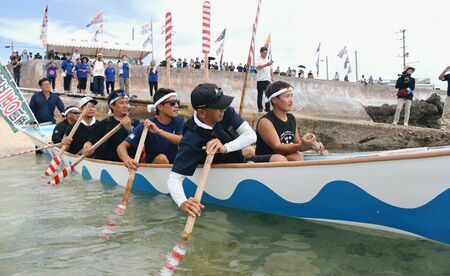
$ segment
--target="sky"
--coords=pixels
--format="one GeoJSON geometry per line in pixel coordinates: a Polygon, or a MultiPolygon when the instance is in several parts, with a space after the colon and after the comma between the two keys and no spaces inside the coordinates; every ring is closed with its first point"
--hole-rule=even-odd
{"type": "MultiPolygon", "coordinates": [[[[401,29],[406,29],[406,43],[409,56],[406,63],[416,67],[415,78],[429,78],[437,87],[444,88],[445,84],[437,79],[441,71],[450,64],[449,38],[450,22],[447,18],[450,11],[450,0],[429,0],[425,2],[411,2],[389,0],[369,1],[342,0],[336,1],[316,0],[312,1],[276,0],[263,0],[256,39],[256,48],[261,48],[270,32],[274,66],[280,66],[282,71],[302,65],[315,72],[316,50],[320,41],[321,47],[320,78],[326,79],[325,57],[328,56],[330,79],[337,71],[342,79],[345,74],[344,59],[337,58],[337,53],[346,45],[353,73],[349,75],[351,81],[355,81],[355,51],[358,52],[358,75],[371,75],[375,78],[395,79],[402,69],[401,29]]],[[[103,1],[81,0],[18,1],[0,0],[2,8],[0,12],[0,59],[4,64],[8,59],[11,49],[4,48],[14,42],[15,50],[21,51],[25,48],[32,52],[44,52],[39,39],[41,22],[45,5],[49,5],[49,19],[48,34],[49,40],[92,39],[97,27],[86,28],[86,25],[99,10],[104,9],[104,21],[105,41],[131,41],[131,29],[135,28],[135,44],[140,45],[147,38],[139,33],[140,27],[152,19],[154,23],[154,50],[156,59],[161,60],[164,55],[164,38],[161,33],[165,12],[172,11],[174,31],[172,54],[175,58],[201,58],[202,0],[155,0],[103,1]]],[[[226,26],[227,30],[223,60],[236,64],[246,62],[258,0],[211,0],[211,29],[212,33],[211,56],[215,55],[217,47],[213,42],[226,26]]]]}

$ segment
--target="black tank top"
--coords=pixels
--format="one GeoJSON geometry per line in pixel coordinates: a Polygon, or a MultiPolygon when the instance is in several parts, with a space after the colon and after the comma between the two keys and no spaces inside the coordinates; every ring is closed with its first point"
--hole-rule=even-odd
{"type": "MultiPolygon", "coordinates": [[[[273,125],[282,144],[292,144],[294,143],[296,127],[296,121],[295,117],[291,113],[287,113],[287,121],[285,122],[280,119],[271,111],[259,119],[258,124],[260,120],[264,118],[268,119],[273,125]]],[[[261,137],[258,131],[258,125],[257,126],[257,131],[256,154],[258,155],[275,154],[272,148],[267,145],[261,137]]]]}

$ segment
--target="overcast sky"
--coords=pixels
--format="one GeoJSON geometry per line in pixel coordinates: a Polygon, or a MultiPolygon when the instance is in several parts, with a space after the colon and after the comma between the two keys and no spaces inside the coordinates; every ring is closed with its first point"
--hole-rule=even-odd
{"type": "MultiPolygon", "coordinates": [[[[274,64],[284,70],[289,66],[296,67],[301,64],[315,72],[316,51],[317,45],[321,42],[321,56],[323,60],[328,56],[330,79],[336,71],[343,77],[345,73],[343,66],[345,60],[337,57],[338,51],[347,45],[352,68],[351,81],[355,78],[355,59],[354,50],[358,51],[358,73],[376,78],[393,79],[402,69],[400,29],[406,29],[407,50],[410,54],[407,62],[416,67],[415,78],[429,78],[441,88],[445,84],[437,80],[439,74],[450,62],[450,39],[448,33],[450,26],[448,15],[450,11],[450,1],[440,0],[429,0],[425,2],[381,0],[377,1],[361,1],[347,0],[333,1],[317,0],[313,1],[263,0],[261,10],[256,42],[257,48],[263,45],[267,35],[271,33],[274,64]]],[[[159,0],[103,1],[81,0],[17,1],[1,0],[2,8],[0,12],[0,58],[4,63],[8,58],[11,50],[3,47],[13,40],[17,50],[21,51],[25,48],[32,52],[43,52],[39,39],[39,32],[45,4],[49,4],[49,39],[67,40],[71,38],[92,39],[96,27],[84,27],[100,9],[104,10],[105,16],[104,20],[105,38],[112,41],[131,40],[131,29],[135,26],[135,43],[141,46],[146,37],[139,35],[140,26],[154,18],[154,35],[155,57],[160,60],[163,56],[164,46],[161,30],[166,10],[172,12],[175,35],[173,41],[173,57],[190,58],[201,57],[201,31],[202,0],[159,0]]],[[[250,42],[252,26],[256,12],[257,0],[211,0],[212,18],[212,41],[214,41],[223,29],[227,28],[224,61],[245,62],[250,42]]],[[[325,62],[321,62],[320,78],[325,78],[325,62]]],[[[212,45],[211,55],[215,55],[216,45],[212,45]]]]}

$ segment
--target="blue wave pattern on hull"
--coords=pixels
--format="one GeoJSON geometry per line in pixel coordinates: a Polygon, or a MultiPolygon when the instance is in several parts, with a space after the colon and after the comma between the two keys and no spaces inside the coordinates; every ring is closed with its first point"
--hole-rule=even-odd
{"type": "MultiPolygon", "coordinates": [[[[312,200],[304,203],[293,203],[285,200],[259,181],[249,179],[240,182],[230,198],[223,200],[218,199],[205,192],[202,201],[223,206],[292,217],[326,219],[374,224],[399,229],[434,240],[450,244],[450,189],[448,189],[423,206],[416,208],[401,208],[390,205],[374,197],[352,183],[344,181],[333,181],[324,186],[312,200]]],[[[142,175],[136,174],[133,190],[138,190],[143,192],[160,193],[142,175]]],[[[187,178],[182,182],[187,196],[193,196],[197,186],[187,178]]],[[[103,169],[101,181],[105,182],[112,177],[103,169]]],[[[301,193],[301,187],[297,190],[301,193]]]]}

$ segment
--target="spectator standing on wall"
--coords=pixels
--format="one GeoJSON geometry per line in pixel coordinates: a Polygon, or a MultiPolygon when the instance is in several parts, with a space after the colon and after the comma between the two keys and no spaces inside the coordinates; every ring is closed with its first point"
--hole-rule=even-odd
{"type": "MultiPolygon", "coordinates": [[[[268,51],[267,47],[260,47],[260,55],[256,58],[255,63],[256,68],[257,72],[256,76],[257,82],[257,98],[258,112],[262,112],[263,108],[263,98],[264,92],[274,79],[272,68],[273,61],[269,60],[268,55],[268,51]]],[[[265,112],[270,112],[270,103],[266,102],[265,105],[265,112]]]]}
{"type": "Polygon", "coordinates": [[[415,84],[415,79],[411,75],[416,69],[410,66],[407,66],[398,79],[395,86],[398,90],[397,95],[397,106],[394,118],[393,125],[397,125],[399,120],[401,111],[402,111],[403,105],[405,105],[404,125],[408,127],[411,105],[414,94],[415,84]]]}
{"type": "Polygon", "coordinates": [[[149,85],[150,99],[153,99],[153,92],[154,90],[155,94],[158,89],[158,71],[157,64],[156,60],[153,59],[150,64],[150,65],[147,70],[148,74],[148,81],[149,85]]]}
{"type": "Polygon", "coordinates": [[[58,66],[56,62],[54,60],[53,56],[51,56],[50,60],[46,65],[46,76],[49,80],[51,84],[53,93],[55,91],[55,87],[57,75],[58,66]]]}
{"type": "Polygon", "coordinates": [[[20,72],[21,64],[18,57],[14,56],[12,60],[12,64],[13,72],[14,81],[16,82],[17,86],[20,86],[20,72]]]}
{"type": "Polygon", "coordinates": [[[115,81],[116,71],[112,62],[110,61],[108,62],[108,66],[105,70],[106,85],[106,89],[108,96],[110,93],[110,92],[114,91],[114,87],[115,81]]]}
{"type": "Polygon", "coordinates": [[[125,54],[122,58],[122,59],[119,64],[119,85],[121,90],[124,91],[129,95],[129,91],[130,73],[130,66],[128,60],[128,58],[125,54]]]}
{"type": "Polygon", "coordinates": [[[75,66],[71,59],[69,54],[69,58],[63,61],[61,66],[62,70],[63,70],[62,75],[64,79],[64,91],[67,93],[69,93],[71,89],[71,83],[73,76],[73,71],[75,66]]]}
{"type": "Polygon", "coordinates": [[[103,55],[100,53],[97,54],[97,59],[93,62],[92,67],[93,67],[94,87],[94,94],[104,96],[104,91],[105,71],[105,63],[103,60],[103,55]]]}

